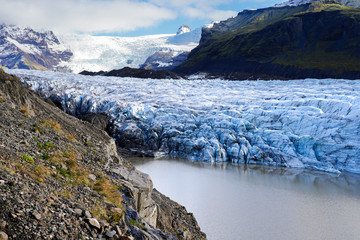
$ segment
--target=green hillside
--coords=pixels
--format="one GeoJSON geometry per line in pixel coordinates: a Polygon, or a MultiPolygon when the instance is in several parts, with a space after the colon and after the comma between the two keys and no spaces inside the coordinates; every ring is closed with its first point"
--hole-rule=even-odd
{"type": "Polygon", "coordinates": [[[257,74],[267,74],[271,76],[281,76],[290,78],[305,77],[340,77],[355,78],[360,70],[360,8],[341,5],[335,1],[330,0],[293,7],[271,8],[241,12],[238,16],[218,24],[211,29],[204,29],[200,45],[191,52],[188,61],[175,70],[188,73],[200,71],[211,72],[245,72],[257,74]]]}

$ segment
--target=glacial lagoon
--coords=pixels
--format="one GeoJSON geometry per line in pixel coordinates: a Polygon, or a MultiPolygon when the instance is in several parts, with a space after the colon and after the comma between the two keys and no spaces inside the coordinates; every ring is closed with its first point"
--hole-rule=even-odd
{"type": "Polygon", "coordinates": [[[175,160],[133,159],[133,162],[138,169],[150,175],[156,188],[160,191],[187,208],[187,210],[194,213],[202,230],[206,233],[209,240],[241,240],[254,239],[279,240],[283,239],[302,240],[323,240],[341,239],[352,240],[359,239],[360,233],[360,176],[356,174],[343,174],[339,175],[302,169],[290,169],[251,165],[213,164],[197,162],[175,160]]]}

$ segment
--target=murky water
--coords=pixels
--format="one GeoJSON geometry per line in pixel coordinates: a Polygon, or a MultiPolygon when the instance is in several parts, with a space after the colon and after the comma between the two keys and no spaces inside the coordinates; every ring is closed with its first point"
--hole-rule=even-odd
{"type": "Polygon", "coordinates": [[[346,174],[336,175],[306,170],[277,168],[258,166],[213,165],[205,163],[171,160],[133,159],[134,163],[138,169],[150,175],[154,183],[154,187],[174,200],[185,206],[187,210],[194,213],[202,230],[207,234],[209,240],[236,240],[241,239],[252,240],[262,239],[266,240],[293,239],[305,240],[360,239],[360,175],[346,174]]]}

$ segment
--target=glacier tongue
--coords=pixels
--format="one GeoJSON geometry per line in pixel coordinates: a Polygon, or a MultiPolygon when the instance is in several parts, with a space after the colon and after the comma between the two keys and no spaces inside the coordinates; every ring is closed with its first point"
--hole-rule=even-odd
{"type": "Polygon", "coordinates": [[[44,96],[60,101],[65,110],[74,115],[89,113],[105,113],[113,119],[115,137],[119,144],[153,151],[162,154],[194,160],[215,161],[231,161],[235,163],[262,164],[315,169],[333,172],[346,171],[360,173],[360,81],[336,80],[316,80],[312,79],[287,81],[248,81],[236,82],[216,80],[161,80],[122,78],[92,77],[51,72],[16,70],[6,70],[12,74],[16,74],[34,90],[44,96]]]}

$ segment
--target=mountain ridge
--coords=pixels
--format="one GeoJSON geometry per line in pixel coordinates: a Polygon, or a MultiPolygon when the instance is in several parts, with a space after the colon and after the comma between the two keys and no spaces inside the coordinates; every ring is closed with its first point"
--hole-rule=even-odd
{"type": "MultiPolygon", "coordinates": [[[[125,67],[129,67],[138,68],[146,62],[147,58],[156,53],[165,53],[172,55],[169,60],[167,56],[160,60],[165,61],[167,66],[172,68],[173,62],[172,58],[176,58],[177,56],[188,52],[198,45],[201,34],[201,28],[192,31],[184,25],[179,28],[179,34],[166,34],[131,37],[94,36],[79,34],[61,34],[50,31],[37,31],[31,28],[2,24],[0,27],[0,68],[13,68],[41,70],[52,70],[68,72],[80,72],[84,70],[93,71],[108,71],[125,67]]],[[[176,59],[174,63],[180,61],[176,59]]]]}
{"type": "Polygon", "coordinates": [[[0,27],[0,65],[4,68],[22,68],[27,69],[50,70],[67,71],[66,67],[61,67],[60,63],[68,60],[72,57],[72,53],[60,43],[60,41],[52,31],[43,31],[39,32],[29,28],[24,28],[13,25],[8,25],[2,24],[0,27]]]}
{"type": "MultiPolygon", "coordinates": [[[[274,7],[295,6],[299,6],[300,5],[309,3],[317,1],[321,1],[321,0],[290,0],[279,4],[275,4],[274,7]]],[[[358,0],[335,0],[338,2],[342,4],[347,6],[360,7],[360,1],[358,0]]],[[[326,1],[327,0],[323,0],[322,1],[326,1]]]]}
{"type": "Polygon", "coordinates": [[[295,7],[287,6],[279,8],[274,7],[250,11],[250,10],[239,13],[237,17],[216,24],[210,29],[203,29],[203,34],[199,46],[190,53],[187,61],[174,70],[178,72],[185,73],[193,73],[198,71],[227,73],[232,72],[242,72],[254,74],[264,74],[289,78],[346,78],[353,79],[360,78],[359,51],[360,9],[344,5],[331,1],[331,3],[317,2],[309,3],[295,7]]]}

